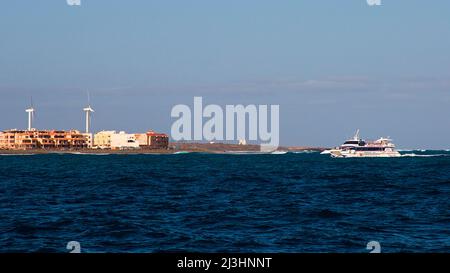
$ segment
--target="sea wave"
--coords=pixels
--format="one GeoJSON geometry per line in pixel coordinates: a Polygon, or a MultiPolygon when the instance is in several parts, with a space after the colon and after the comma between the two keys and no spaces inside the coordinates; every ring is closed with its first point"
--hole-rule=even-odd
{"type": "Polygon", "coordinates": [[[420,154],[412,153],[408,153],[406,154],[402,154],[402,157],[441,157],[450,156],[450,154],[420,154]]]}
{"type": "MultiPolygon", "coordinates": [[[[370,238],[380,230],[387,235],[383,240],[387,252],[401,252],[409,248],[416,252],[448,252],[449,238],[450,223],[446,209],[450,185],[450,157],[409,158],[405,157],[398,160],[383,158],[365,162],[350,160],[332,160],[317,154],[289,154],[281,156],[235,156],[224,154],[194,154],[182,156],[144,156],[137,158],[122,156],[97,157],[93,156],[40,154],[35,157],[0,157],[0,188],[2,204],[13,204],[0,206],[0,214],[9,216],[0,222],[0,249],[5,252],[66,252],[67,241],[83,237],[83,252],[133,253],[150,252],[171,252],[181,249],[193,251],[220,252],[224,251],[259,252],[274,250],[281,252],[366,252],[365,245],[361,243],[361,238],[370,238]],[[408,230],[408,240],[398,238],[397,233],[408,230]],[[388,215],[392,221],[379,221],[388,215]],[[295,228],[283,228],[301,225],[302,231],[295,228]],[[434,207],[442,210],[429,213],[434,207]]],[[[443,150],[433,153],[446,154],[443,150]]]]}
{"type": "Polygon", "coordinates": [[[173,153],[174,154],[188,154],[192,152],[187,151],[178,151],[173,153]]]}
{"type": "Polygon", "coordinates": [[[289,153],[286,151],[275,151],[270,154],[277,155],[281,155],[289,153]]]}
{"type": "Polygon", "coordinates": [[[227,151],[229,152],[225,152],[222,154],[231,155],[257,155],[268,154],[272,154],[270,153],[265,152],[251,151],[227,151]]]}
{"type": "Polygon", "coordinates": [[[17,153],[19,154],[0,154],[0,156],[31,156],[36,154],[23,154],[17,153]]]}
{"type": "Polygon", "coordinates": [[[291,152],[289,153],[300,154],[308,154],[313,153],[317,153],[320,151],[312,150],[305,150],[301,151],[297,151],[291,152]]]}

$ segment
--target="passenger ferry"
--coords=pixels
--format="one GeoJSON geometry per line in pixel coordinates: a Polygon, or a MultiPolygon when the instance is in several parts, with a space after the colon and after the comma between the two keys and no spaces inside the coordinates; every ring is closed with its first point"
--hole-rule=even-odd
{"type": "Polygon", "coordinates": [[[353,138],[346,141],[340,146],[333,149],[322,152],[322,154],[329,154],[333,157],[338,158],[363,157],[400,157],[401,155],[395,148],[395,146],[390,138],[380,138],[375,141],[367,141],[367,142],[360,138],[358,129],[353,138]]]}

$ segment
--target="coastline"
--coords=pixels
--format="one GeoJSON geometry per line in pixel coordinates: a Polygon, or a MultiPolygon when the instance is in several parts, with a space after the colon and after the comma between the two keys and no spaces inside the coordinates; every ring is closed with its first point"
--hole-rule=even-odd
{"type": "MultiPolygon", "coordinates": [[[[103,155],[112,154],[169,154],[173,154],[181,152],[196,153],[194,152],[200,153],[223,154],[235,152],[245,152],[249,153],[256,152],[254,153],[260,152],[260,145],[245,145],[229,144],[217,143],[213,144],[199,143],[171,143],[168,149],[138,149],[122,150],[100,149],[74,149],[70,150],[62,149],[55,149],[47,150],[43,149],[21,150],[0,150],[0,155],[22,155],[45,154],[105,154],[103,155]]],[[[295,152],[308,151],[322,151],[326,149],[321,147],[293,146],[286,146],[277,148],[277,151],[295,152]]]]}

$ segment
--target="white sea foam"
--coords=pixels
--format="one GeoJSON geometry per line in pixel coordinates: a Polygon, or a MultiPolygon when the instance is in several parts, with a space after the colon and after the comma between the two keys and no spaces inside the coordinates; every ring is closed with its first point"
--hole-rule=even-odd
{"type": "Polygon", "coordinates": [[[316,153],[319,151],[311,150],[304,150],[302,151],[295,151],[292,153],[297,154],[303,154],[307,153],[306,154],[312,153],[316,153]]]}
{"type": "Polygon", "coordinates": [[[270,154],[277,155],[281,155],[289,153],[286,151],[275,151],[270,154]]]}
{"type": "Polygon", "coordinates": [[[36,154],[0,154],[0,156],[31,156],[36,154]]]}
{"type": "Polygon", "coordinates": [[[97,156],[110,155],[110,153],[91,153],[75,152],[53,152],[48,154],[61,155],[88,155],[97,156]]]}
{"type": "Polygon", "coordinates": [[[450,156],[449,154],[421,154],[409,153],[407,154],[402,154],[402,157],[435,157],[450,156]]]}
{"type": "Polygon", "coordinates": [[[269,154],[273,154],[269,152],[253,151],[225,151],[227,152],[219,153],[217,154],[222,154],[239,155],[258,155],[269,154]]]}

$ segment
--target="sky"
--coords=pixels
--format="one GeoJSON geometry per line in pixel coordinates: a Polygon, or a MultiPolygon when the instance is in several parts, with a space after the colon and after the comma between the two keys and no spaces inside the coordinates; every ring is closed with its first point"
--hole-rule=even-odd
{"type": "Polygon", "coordinates": [[[339,145],[359,128],[363,138],[373,139],[382,136],[391,136],[399,148],[450,149],[450,0],[382,0],[382,6],[370,6],[363,0],[328,1],[324,0],[157,0],[81,0],[81,6],[68,6],[65,0],[32,1],[12,0],[3,2],[0,11],[0,130],[27,127],[27,116],[25,111],[32,95],[36,111],[35,127],[42,129],[84,129],[84,115],[81,109],[87,105],[86,89],[90,92],[94,110],[93,131],[114,129],[140,133],[150,129],[169,133],[174,120],[169,114],[175,104],[193,105],[193,96],[202,96],[205,104],[233,104],[280,105],[280,140],[282,145],[333,146],[339,145]]]}

